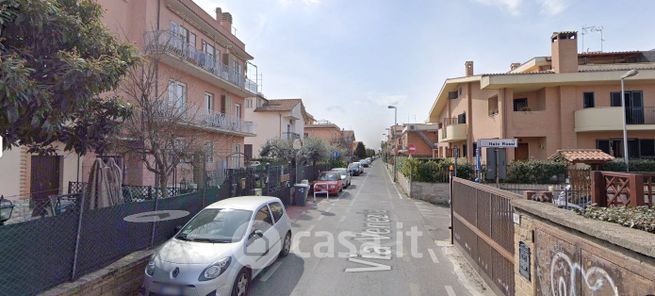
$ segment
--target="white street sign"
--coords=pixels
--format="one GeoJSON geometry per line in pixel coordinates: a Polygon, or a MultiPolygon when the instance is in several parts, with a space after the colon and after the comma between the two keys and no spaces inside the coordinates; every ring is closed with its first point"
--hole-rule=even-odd
{"type": "Polygon", "coordinates": [[[481,139],[479,140],[478,141],[478,146],[481,147],[485,147],[490,148],[488,147],[497,148],[515,148],[519,145],[517,139],[481,139]]]}

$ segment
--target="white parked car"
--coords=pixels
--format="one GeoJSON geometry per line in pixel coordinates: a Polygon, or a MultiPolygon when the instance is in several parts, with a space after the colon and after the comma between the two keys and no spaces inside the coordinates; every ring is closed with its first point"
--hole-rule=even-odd
{"type": "Polygon", "coordinates": [[[158,295],[247,295],[251,280],[279,257],[284,257],[289,253],[291,242],[291,226],[282,202],[277,197],[257,196],[246,196],[226,199],[208,206],[196,215],[172,238],[154,252],[146,268],[144,281],[145,295],[152,293],[158,295]]]}

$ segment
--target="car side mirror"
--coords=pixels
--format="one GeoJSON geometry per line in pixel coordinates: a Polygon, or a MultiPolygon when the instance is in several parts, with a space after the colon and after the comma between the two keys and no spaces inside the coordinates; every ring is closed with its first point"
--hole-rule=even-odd
{"type": "Polygon", "coordinates": [[[261,238],[264,236],[263,232],[260,230],[255,230],[250,234],[249,239],[253,240],[261,238]]]}

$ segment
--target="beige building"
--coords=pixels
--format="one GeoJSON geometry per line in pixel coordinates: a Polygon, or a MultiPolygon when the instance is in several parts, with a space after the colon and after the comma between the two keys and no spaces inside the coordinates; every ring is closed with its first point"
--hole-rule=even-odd
{"type": "Polygon", "coordinates": [[[452,157],[454,147],[459,147],[460,155],[471,160],[478,140],[492,138],[518,138],[518,149],[507,149],[507,160],[545,159],[558,149],[573,148],[598,148],[617,157],[623,157],[622,136],[622,115],[620,85],[620,77],[629,70],[636,69],[640,73],[625,80],[626,98],[626,115],[630,157],[655,157],[655,51],[601,52],[577,53],[577,32],[556,32],[550,37],[551,56],[535,57],[523,63],[512,63],[508,72],[491,74],[475,74],[472,60],[465,63],[465,76],[446,79],[430,110],[429,122],[439,125],[437,153],[439,157],[452,157]]]}
{"type": "Polygon", "coordinates": [[[261,95],[256,97],[246,98],[245,117],[246,119],[253,122],[258,128],[256,137],[249,137],[245,139],[245,154],[246,160],[252,158],[259,158],[261,149],[269,140],[276,139],[283,139],[291,141],[302,139],[305,129],[305,122],[312,118],[306,111],[302,99],[284,99],[268,100],[261,95]]]}
{"type": "MultiPolygon", "coordinates": [[[[232,33],[232,15],[217,8],[215,16],[209,15],[191,0],[145,0],[133,1],[111,0],[96,0],[106,10],[102,21],[118,38],[133,43],[138,50],[144,52],[148,46],[157,45],[165,50],[158,68],[158,85],[164,86],[170,100],[195,114],[187,128],[206,150],[207,172],[215,181],[225,168],[243,166],[244,138],[256,136],[253,123],[244,120],[244,98],[257,96],[257,85],[251,77],[256,77],[256,67],[249,62],[254,58],[245,50],[245,44],[232,33]]],[[[44,198],[48,195],[68,192],[69,181],[86,180],[96,155],[87,155],[80,158],[75,154],[58,151],[57,155],[41,156],[28,154],[25,149],[16,148],[5,152],[0,162],[3,173],[0,183],[0,194],[12,199],[44,198]]],[[[113,155],[124,170],[124,184],[137,185],[155,185],[155,177],[135,155],[113,155]]],[[[194,172],[181,166],[170,179],[171,185],[177,184],[184,178],[191,181],[194,172]]]]}

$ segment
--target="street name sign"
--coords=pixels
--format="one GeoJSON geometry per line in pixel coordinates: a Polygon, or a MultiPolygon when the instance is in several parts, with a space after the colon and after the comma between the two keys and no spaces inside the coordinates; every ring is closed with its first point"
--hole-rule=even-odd
{"type": "Polygon", "coordinates": [[[515,148],[519,145],[517,139],[481,139],[477,141],[479,147],[493,148],[515,148]]]}

